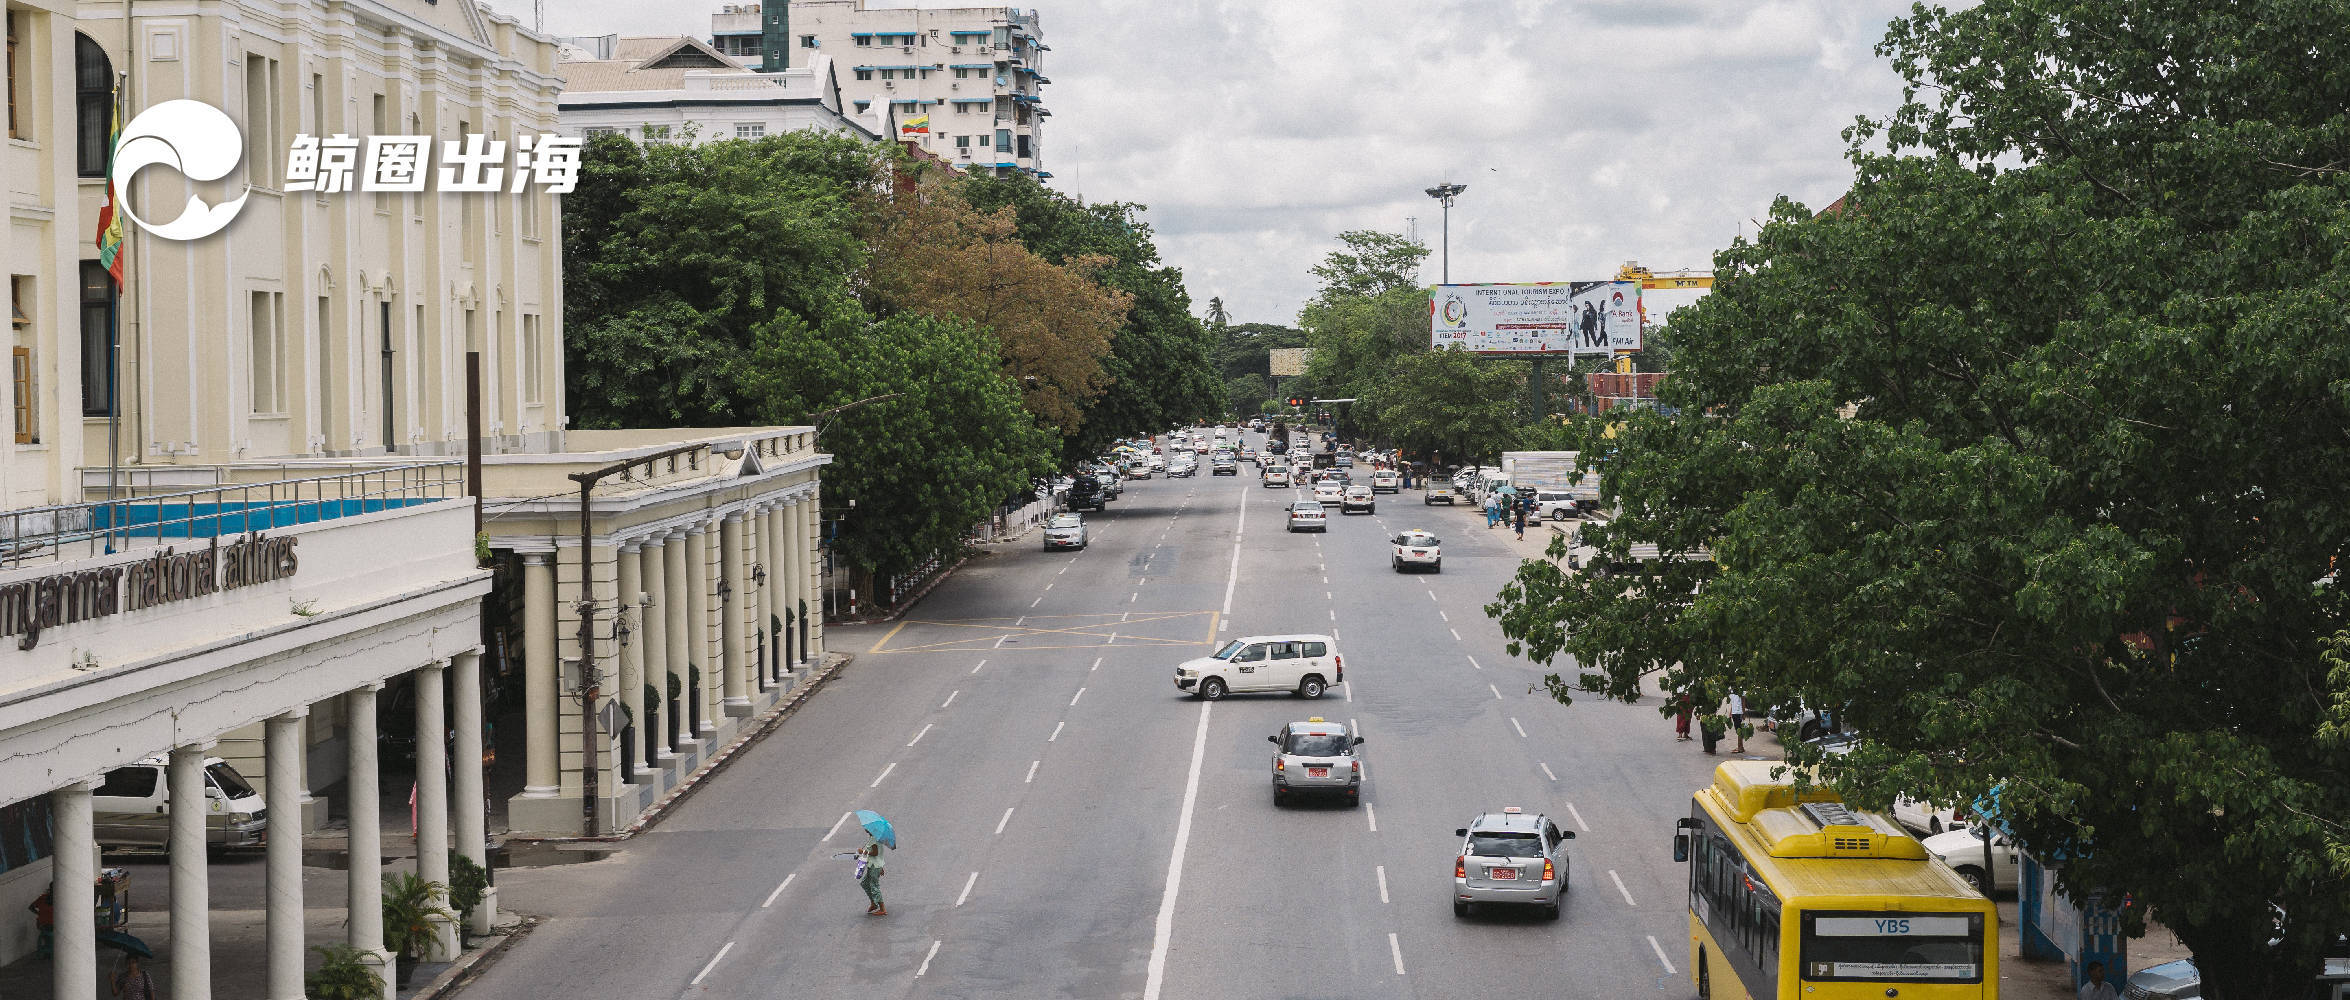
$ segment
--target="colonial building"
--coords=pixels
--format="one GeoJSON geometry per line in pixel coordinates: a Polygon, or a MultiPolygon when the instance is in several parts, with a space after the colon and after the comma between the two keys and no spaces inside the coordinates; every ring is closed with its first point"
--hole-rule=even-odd
{"type": "Polygon", "coordinates": [[[539,184],[477,192],[322,190],[294,151],[300,137],[425,138],[438,166],[455,150],[558,133],[558,45],[468,0],[223,0],[194,7],[101,0],[6,0],[11,141],[0,170],[10,198],[6,256],[12,317],[11,440],[0,447],[0,859],[0,963],[31,951],[39,937],[28,902],[52,893],[57,996],[100,996],[92,910],[99,843],[118,842],[123,807],[137,800],[172,853],[168,979],[174,996],[203,997],[210,955],[206,840],[261,837],[268,857],[269,995],[299,996],[304,954],[301,835],[332,810],[349,828],[347,944],[382,957],[379,893],[384,822],[380,770],[414,758],[417,870],[446,883],[457,855],[487,861],[485,742],[524,763],[526,786],[508,805],[513,830],[557,834],[622,830],[823,664],[816,478],[824,462],[808,427],[566,430],[559,199],[539,184]],[[148,220],[166,219],[192,196],[242,207],[219,233],[179,242],[128,224],[119,286],[91,240],[106,201],[110,128],[179,98],[224,110],[242,142],[232,173],[201,183],[167,164],[142,169],[120,197],[148,220]],[[267,806],[223,828],[241,774],[267,806]],[[490,735],[501,689],[525,723],[490,735]]]}
{"type": "Polygon", "coordinates": [[[820,55],[805,64],[774,73],[753,72],[712,49],[705,41],[685,36],[600,36],[567,43],[560,71],[566,86],[559,100],[561,131],[572,136],[616,132],[644,142],[703,142],[727,139],[750,139],[806,129],[845,133],[873,141],[881,134],[844,114],[843,96],[830,57],[820,55]]]}

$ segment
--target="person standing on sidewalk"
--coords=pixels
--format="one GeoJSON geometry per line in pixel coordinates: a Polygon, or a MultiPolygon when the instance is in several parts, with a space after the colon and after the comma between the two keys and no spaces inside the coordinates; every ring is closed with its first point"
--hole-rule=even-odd
{"type": "Polygon", "coordinates": [[[1488,529],[1491,530],[1498,522],[1500,518],[1500,499],[1497,494],[1489,494],[1484,503],[1488,529]]]}
{"type": "Polygon", "coordinates": [[[2086,970],[2087,981],[2077,989],[2078,1000],[2119,1000],[2115,986],[2105,981],[2106,969],[2102,962],[2091,961],[2086,970]]]}
{"type": "Polygon", "coordinates": [[[1737,741],[1732,752],[1743,754],[1746,750],[1744,743],[1746,705],[1741,693],[1732,690],[1727,699],[1727,710],[1730,722],[1730,728],[1737,741]]]}
{"type": "Polygon", "coordinates": [[[1677,695],[1675,717],[1676,740],[1685,742],[1691,740],[1690,730],[1693,710],[1693,700],[1685,689],[1677,695]]]}

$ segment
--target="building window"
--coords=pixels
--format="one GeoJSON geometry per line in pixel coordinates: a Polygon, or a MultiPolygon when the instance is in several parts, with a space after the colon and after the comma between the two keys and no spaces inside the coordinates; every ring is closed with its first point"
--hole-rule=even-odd
{"type": "Polygon", "coordinates": [[[813,49],[819,47],[816,35],[802,35],[800,38],[800,44],[802,48],[813,49]]]}
{"type": "Polygon", "coordinates": [[[742,139],[753,139],[765,137],[765,124],[761,122],[737,122],[735,128],[736,137],[742,139]]]}
{"type": "Polygon", "coordinates": [[[873,73],[872,69],[860,68],[855,71],[857,81],[869,81],[873,79],[873,73]]]}
{"type": "MultiPolygon", "coordinates": [[[[863,47],[870,47],[873,41],[871,37],[861,35],[854,38],[855,45],[863,47]]],[[[11,37],[13,38],[13,32],[11,37]]]]}
{"type": "Polygon", "coordinates": [[[248,52],[245,57],[245,156],[248,182],[258,187],[275,188],[279,156],[283,147],[276,139],[278,127],[278,61],[248,52]]]}
{"type": "Polygon", "coordinates": [[[8,125],[10,137],[20,139],[30,138],[20,121],[18,109],[22,79],[19,74],[19,19],[16,11],[10,9],[6,15],[7,53],[8,125]]]}
{"type": "Polygon", "coordinates": [[[284,413],[283,366],[284,345],[280,303],[283,299],[275,293],[255,291],[250,293],[250,318],[249,325],[251,356],[251,409],[255,415],[278,415],[284,413]]]}
{"type": "Polygon", "coordinates": [[[313,432],[320,437],[332,441],[334,369],[333,357],[335,342],[333,331],[331,300],[328,296],[317,296],[316,301],[316,346],[314,351],[317,385],[316,392],[317,416],[313,432]]]}
{"type": "Polygon", "coordinates": [[[27,310],[35,286],[33,276],[18,275],[12,277],[10,284],[11,300],[12,334],[17,343],[13,348],[11,358],[12,401],[15,442],[19,444],[38,443],[34,369],[32,348],[22,344],[33,336],[33,323],[27,310]]]}
{"type": "Polygon", "coordinates": [[[648,145],[669,143],[671,135],[671,126],[666,124],[648,124],[641,126],[644,143],[648,145]]]}
{"type": "Polygon", "coordinates": [[[76,78],[77,174],[82,177],[103,177],[107,172],[110,149],[113,90],[113,72],[110,61],[102,47],[87,36],[76,33],[76,78]]]}
{"type": "Polygon", "coordinates": [[[540,200],[543,196],[540,192],[533,190],[526,190],[516,204],[517,224],[518,233],[522,238],[534,240],[540,238],[540,200]]]}
{"type": "MultiPolygon", "coordinates": [[[[389,111],[386,95],[379,93],[372,95],[371,135],[389,135],[389,111]]],[[[379,191],[373,194],[373,210],[379,214],[389,215],[391,194],[379,191]]]]}
{"type": "Polygon", "coordinates": [[[82,260],[80,264],[80,329],[82,340],[82,395],[84,416],[111,416],[114,412],[114,342],[113,331],[118,295],[112,277],[102,264],[95,260],[82,260]]]}
{"type": "Polygon", "coordinates": [[[538,315],[526,314],[522,316],[523,399],[527,403],[541,403],[544,397],[544,348],[538,315]]]}
{"type": "Polygon", "coordinates": [[[1011,129],[997,129],[996,134],[996,151],[1001,152],[1011,152],[1013,148],[1011,129]]]}

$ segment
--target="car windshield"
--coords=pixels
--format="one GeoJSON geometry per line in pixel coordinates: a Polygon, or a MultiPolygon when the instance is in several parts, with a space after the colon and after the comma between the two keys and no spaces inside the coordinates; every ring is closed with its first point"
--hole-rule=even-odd
{"type": "Polygon", "coordinates": [[[1419,534],[1408,534],[1402,536],[1399,543],[1407,546],[1426,547],[1434,547],[1438,541],[1432,536],[1419,534]]]}
{"type": "Polygon", "coordinates": [[[1301,503],[1293,506],[1292,511],[1296,513],[1321,513],[1324,509],[1319,503],[1301,503]]]}
{"type": "Polygon", "coordinates": [[[1229,660],[1246,646],[1246,642],[1239,640],[1233,640],[1212,654],[1211,658],[1221,660],[1229,660]]]}
{"type": "Polygon", "coordinates": [[[1080,526],[1082,521],[1080,517],[1073,515],[1060,515],[1053,518],[1050,524],[1051,528],[1074,528],[1080,526]]]}
{"type": "Polygon", "coordinates": [[[212,782],[229,799],[239,799],[256,794],[254,790],[240,774],[224,763],[216,763],[206,766],[206,772],[212,782]]]}
{"type": "Polygon", "coordinates": [[[1532,833],[1506,832],[1471,832],[1467,854],[1484,857],[1515,857],[1530,858],[1542,856],[1540,837],[1532,833]]]}
{"type": "Polygon", "coordinates": [[[1343,734],[1321,733],[1291,733],[1284,749],[1287,754],[1303,756],[1342,756],[1348,754],[1352,742],[1343,734]]]}

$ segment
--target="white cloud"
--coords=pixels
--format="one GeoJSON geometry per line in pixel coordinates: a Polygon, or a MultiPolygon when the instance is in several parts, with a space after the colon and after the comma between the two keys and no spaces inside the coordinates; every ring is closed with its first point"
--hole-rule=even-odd
{"type": "MultiPolygon", "coordinates": [[[[1131,0],[1035,4],[1049,45],[1045,155],[1057,186],[1091,199],[1146,203],[1166,261],[1181,268],[1198,303],[1220,294],[1240,320],[1288,322],[1315,286],[1309,272],[1341,229],[1401,230],[1411,217],[1432,249],[1438,244],[1441,210],[1421,190],[1443,179],[1469,184],[1452,216],[1452,276],[1457,282],[1602,278],[1630,258],[1659,269],[1701,267],[1782,192],[1816,208],[1841,195],[1849,178],[1840,131],[1858,114],[1884,115],[1899,98],[1899,79],[1870,50],[1911,0],[1131,0]]],[[[548,29],[561,34],[707,33],[709,5],[574,0],[550,9],[548,29]]],[[[491,0],[500,9],[528,18],[527,0],[491,0]]]]}

